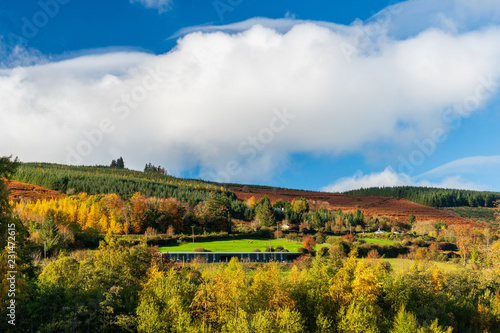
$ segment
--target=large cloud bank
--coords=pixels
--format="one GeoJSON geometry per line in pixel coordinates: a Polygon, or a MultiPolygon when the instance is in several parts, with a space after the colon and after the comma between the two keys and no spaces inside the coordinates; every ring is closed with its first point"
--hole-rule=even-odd
{"type": "Polygon", "coordinates": [[[438,16],[425,11],[433,1],[411,1],[376,15],[367,23],[358,22],[349,27],[323,23],[287,20],[286,29],[277,29],[270,24],[241,25],[241,31],[193,31],[179,39],[176,48],[165,54],[158,55],[136,52],[114,52],[97,55],[87,55],[63,61],[0,70],[0,155],[14,153],[24,160],[46,160],[77,164],[105,163],[121,154],[130,167],[140,168],[147,162],[160,163],[175,173],[198,166],[201,177],[229,181],[243,181],[269,175],[284,165],[291,153],[337,154],[362,151],[371,144],[384,143],[399,146],[409,145],[416,138],[427,138],[438,128],[446,132],[450,125],[443,119],[443,113],[457,105],[465,105],[467,114],[479,110],[496,91],[495,82],[500,74],[500,29],[490,11],[477,8],[499,7],[494,1],[463,1],[450,8],[444,6],[438,16]],[[398,25],[420,24],[419,17],[430,17],[429,25],[409,32],[407,36],[395,35],[398,25]],[[487,18],[490,24],[478,26],[479,17],[487,18]]]}

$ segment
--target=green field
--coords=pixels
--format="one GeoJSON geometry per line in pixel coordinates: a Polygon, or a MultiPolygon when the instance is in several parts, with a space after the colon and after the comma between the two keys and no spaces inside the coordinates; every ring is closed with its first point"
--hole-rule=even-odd
{"type": "MultiPolygon", "coordinates": [[[[416,261],[408,259],[390,258],[385,258],[376,260],[381,260],[389,262],[394,272],[403,272],[409,269],[416,261]]],[[[433,261],[426,264],[435,266],[441,270],[445,272],[452,272],[458,270],[464,266],[450,262],[441,262],[433,261]]],[[[371,260],[369,259],[359,259],[362,260],[371,260]]]]}
{"type": "MultiPolygon", "coordinates": [[[[207,250],[214,252],[251,252],[258,247],[263,252],[270,243],[274,249],[278,246],[282,246],[290,252],[296,252],[302,245],[301,243],[293,242],[281,239],[279,240],[240,239],[241,240],[229,240],[205,242],[185,242],[175,246],[170,246],[160,247],[160,251],[165,252],[191,252],[196,248],[202,247],[207,250]]],[[[383,245],[391,245],[396,241],[372,238],[362,238],[368,243],[383,245]]],[[[319,245],[329,247],[330,243],[324,243],[319,245]]],[[[339,238],[339,236],[330,236],[333,237],[339,238]]]]}
{"type": "Polygon", "coordinates": [[[192,242],[181,243],[175,246],[170,246],[160,247],[160,251],[165,252],[191,252],[196,248],[200,248],[200,247],[213,252],[251,252],[258,247],[263,253],[270,243],[274,249],[278,246],[284,247],[290,252],[296,252],[301,245],[300,243],[292,242],[285,240],[271,240],[241,239],[239,240],[211,241],[212,242],[200,242],[190,243],[192,242]]]}
{"type": "MultiPolygon", "coordinates": [[[[359,238],[365,241],[367,243],[369,243],[381,245],[391,245],[398,241],[384,239],[374,238],[359,238]]],[[[340,238],[340,236],[328,236],[329,239],[331,237],[336,238],[340,238]]],[[[327,245],[330,245],[326,243],[324,243],[327,245]]],[[[322,245],[324,245],[323,243],[322,245]]]]}
{"type": "Polygon", "coordinates": [[[360,238],[362,239],[367,243],[371,243],[381,245],[391,245],[398,241],[384,239],[374,238],[360,238]]]}

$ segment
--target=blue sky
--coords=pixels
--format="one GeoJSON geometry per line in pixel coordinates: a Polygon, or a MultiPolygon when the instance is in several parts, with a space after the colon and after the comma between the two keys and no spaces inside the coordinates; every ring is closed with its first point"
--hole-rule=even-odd
{"type": "Polygon", "coordinates": [[[392,1],[265,1],[231,0],[207,1],[147,0],[119,1],[47,0],[22,2],[7,0],[0,7],[0,155],[18,155],[22,161],[41,161],[76,164],[107,164],[121,155],[129,168],[142,169],[146,162],[164,165],[172,175],[230,182],[254,183],[313,190],[338,191],[373,186],[419,185],[500,191],[498,143],[500,62],[500,4],[495,0],[392,1]]]}

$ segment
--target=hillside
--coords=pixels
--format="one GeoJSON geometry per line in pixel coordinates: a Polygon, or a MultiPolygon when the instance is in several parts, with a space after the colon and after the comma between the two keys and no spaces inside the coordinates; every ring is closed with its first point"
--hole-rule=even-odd
{"type": "Polygon", "coordinates": [[[329,208],[335,210],[340,208],[344,211],[354,210],[358,208],[362,211],[365,216],[375,215],[392,217],[404,221],[408,221],[410,214],[414,215],[417,221],[434,220],[438,221],[441,220],[449,225],[460,224],[468,224],[481,228],[481,224],[465,218],[460,217],[445,211],[411,202],[405,199],[373,196],[360,196],[323,192],[317,192],[297,190],[291,190],[264,188],[243,188],[243,186],[230,186],[229,189],[235,193],[238,199],[245,200],[253,196],[257,201],[266,195],[270,198],[271,202],[275,202],[278,200],[290,201],[298,197],[302,197],[308,200],[312,200],[325,202],[329,204],[329,208]]]}
{"type": "Polygon", "coordinates": [[[446,207],[461,207],[465,206],[472,207],[495,207],[496,201],[500,200],[500,193],[495,192],[464,190],[426,187],[403,186],[397,187],[379,187],[365,188],[344,192],[344,194],[353,195],[391,197],[402,198],[424,205],[437,208],[446,207]]]}
{"type": "Polygon", "coordinates": [[[325,203],[330,210],[354,211],[358,207],[365,216],[386,216],[407,222],[412,213],[418,222],[428,220],[443,221],[449,225],[458,224],[470,224],[476,227],[482,227],[479,223],[450,212],[429,207],[400,198],[354,195],[275,188],[238,185],[223,187],[219,184],[187,179],[183,179],[157,173],[136,171],[99,166],[90,167],[86,166],[72,166],[42,163],[23,163],[14,177],[15,181],[11,181],[6,184],[11,191],[11,198],[15,199],[21,197],[32,199],[57,198],[68,192],[85,192],[89,194],[104,194],[115,193],[125,198],[130,197],[137,191],[147,196],[154,196],[162,198],[173,197],[183,202],[197,202],[206,200],[210,193],[224,194],[233,199],[245,200],[253,196],[258,201],[267,194],[273,204],[278,200],[291,201],[296,198],[303,197],[310,201],[325,203]]]}
{"type": "MultiPolygon", "coordinates": [[[[45,187],[51,190],[63,192],[84,192],[90,194],[104,194],[115,193],[125,198],[131,197],[134,193],[139,192],[144,195],[153,197],[173,197],[183,202],[191,201],[196,202],[205,200],[210,192],[221,193],[226,191],[220,186],[197,180],[179,178],[155,172],[146,172],[102,166],[74,166],[44,163],[22,163],[13,178],[17,181],[45,187]]],[[[233,194],[226,193],[229,197],[233,194]]]]}
{"type": "Polygon", "coordinates": [[[0,181],[4,180],[9,191],[9,200],[18,200],[22,198],[26,200],[32,200],[55,199],[63,197],[64,195],[57,191],[51,190],[47,188],[35,185],[23,183],[14,180],[10,180],[0,179],[0,181]]]}

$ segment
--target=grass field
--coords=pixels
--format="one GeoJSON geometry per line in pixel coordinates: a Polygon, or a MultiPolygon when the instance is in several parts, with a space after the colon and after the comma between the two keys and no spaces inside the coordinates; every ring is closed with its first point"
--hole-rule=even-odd
{"type": "Polygon", "coordinates": [[[180,244],[176,246],[172,246],[160,247],[160,251],[165,252],[191,252],[196,248],[200,248],[200,247],[213,252],[251,252],[258,247],[263,253],[271,242],[272,247],[282,246],[290,252],[297,252],[298,248],[302,245],[295,242],[290,242],[286,240],[270,240],[242,239],[240,240],[213,241],[209,242],[197,242],[193,243],[189,242],[180,244]]]}
{"type": "MultiPolygon", "coordinates": [[[[175,246],[170,246],[160,247],[160,251],[165,252],[191,252],[196,248],[202,247],[207,250],[214,252],[251,252],[258,247],[264,253],[266,246],[267,248],[271,242],[272,247],[282,246],[290,252],[297,252],[298,248],[302,246],[302,244],[285,240],[266,240],[244,239],[239,240],[228,240],[222,241],[200,242],[190,243],[192,242],[181,243],[175,246]]],[[[372,238],[363,238],[367,243],[382,244],[392,244],[396,241],[372,238]]],[[[324,243],[318,246],[331,246],[327,243],[324,243]]],[[[340,237],[338,236],[330,236],[333,237],[340,237]]]]}
{"type": "MultiPolygon", "coordinates": [[[[393,270],[398,273],[404,271],[408,270],[416,261],[408,259],[390,258],[387,259],[383,258],[381,259],[376,259],[386,261],[390,263],[393,270]]],[[[445,272],[449,272],[456,271],[462,268],[461,265],[450,262],[442,262],[433,261],[425,264],[433,265],[445,272]]],[[[362,260],[371,260],[369,259],[359,259],[362,260]]]]}
{"type": "Polygon", "coordinates": [[[398,241],[384,239],[372,238],[360,238],[362,239],[367,243],[371,243],[381,245],[391,245],[398,241]]]}
{"type": "MultiPolygon", "coordinates": [[[[398,241],[390,240],[375,238],[359,238],[362,239],[367,243],[371,243],[381,245],[391,245],[398,241]]],[[[328,238],[332,237],[336,238],[340,238],[340,236],[328,236],[328,238]]]]}

